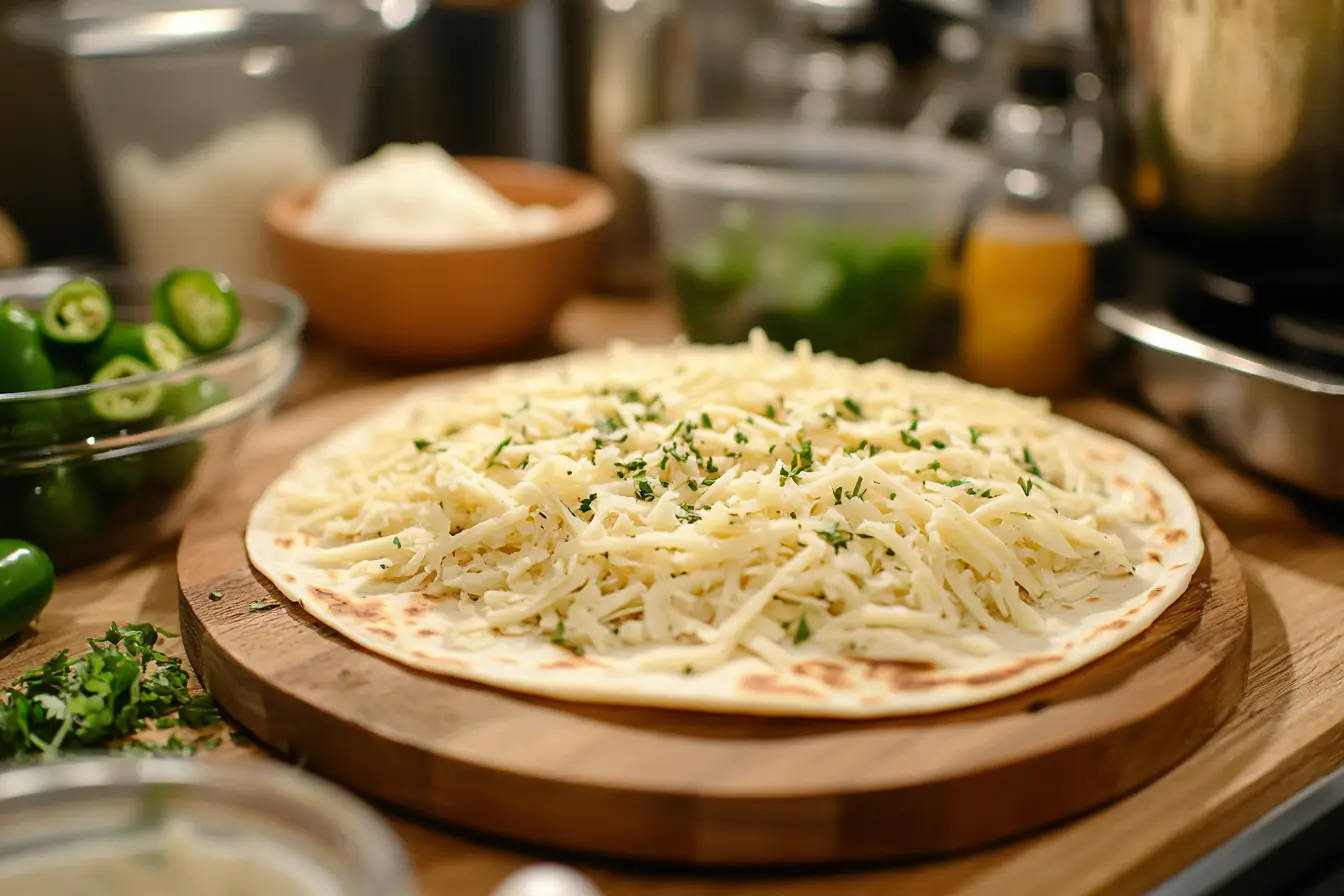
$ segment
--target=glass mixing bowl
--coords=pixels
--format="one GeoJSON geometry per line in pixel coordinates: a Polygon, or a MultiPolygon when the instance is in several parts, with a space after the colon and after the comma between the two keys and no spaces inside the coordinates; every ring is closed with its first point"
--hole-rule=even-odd
{"type": "MultiPolygon", "coordinates": [[[[297,373],[301,357],[298,340],[305,318],[304,306],[293,293],[271,283],[234,283],[244,312],[239,334],[228,350],[188,362],[182,368],[104,383],[33,392],[0,394],[0,537],[24,538],[47,551],[60,571],[176,535],[196,502],[224,482],[247,432],[266,419],[297,373]],[[124,389],[162,390],[161,410],[144,420],[113,424],[92,411],[92,403],[124,389]]],[[[150,321],[153,284],[119,272],[77,272],[59,267],[0,273],[0,296],[13,298],[33,308],[57,286],[76,276],[94,276],[109,290],[119,322],[150,321]]]]}

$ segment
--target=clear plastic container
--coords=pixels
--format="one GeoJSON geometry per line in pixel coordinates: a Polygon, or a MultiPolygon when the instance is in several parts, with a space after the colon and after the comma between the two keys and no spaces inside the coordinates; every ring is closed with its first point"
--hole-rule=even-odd
{"type": "Polygon", "coordinates": [[[955,273],[950,249],[969,195],[990,169],[985,153],[971,147],[856,126],[815,129],[789,124],[724,124],[692,125],[640,134],[627,145],[626,160],[649,184],[657,237],[690,339],[702,342],[738,342],[756,325],[786,345],[807,337],[815,347],[864,361],[885,357],[918,366],[937,366],[955,346],[955,273]]]}
{"type": "MultiPolygon", "coordinates": [[[[351,161],[357,151],[374,44],[379,35],[407,23],[378,13],[380,2],[293,0],[276,6],[281,12],[249,11],[248,6],[171,9],[185,4],[161,3],[163,11],[143,12],[144,4],[127,3],[110,14],[106,2],[83,15],[62,15],[58,3],[24,9],[10,19],[7,30],[18,40],[58,51],[66,57],[69,82],[102,178],[127,264],[143,276],[157,277],[178,264],[214,268],[235,278],[274,277],[260,214],[267,198],[286,187],[313,182],[333,167],[351,161]]],[[[407,22],[423,4],[408,0],[407,22]]]]}
{"type": "Polygon", "coordinates": [[[112,759],[66,760],[50,764],[15,767],[0,774],[0,892],[15,892],[16,880],[54,873],[79,880],[74,889],[63,889],[66,880],[51,881],[40,893],[93,895],[133,892],[118,885],[125,878],[138,892],[229,893],[268,893],[272,896],[413,896],[415,889],[407,858],[398,837],[370,808],[336,787],[301,771],[268,760],[112,759]],[[152,886],[149,875],[169,879],[170,889],[152,886]]]}

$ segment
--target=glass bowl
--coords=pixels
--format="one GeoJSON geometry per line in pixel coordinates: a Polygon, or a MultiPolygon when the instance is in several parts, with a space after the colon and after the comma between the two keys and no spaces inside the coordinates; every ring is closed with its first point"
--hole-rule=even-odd
{"type": "Polygon", "coordinates": [[[705,123],[645,132],[628,142],[624,158],[649,186],[656,235],[691,340],[723,344],[741,341],[754,326],[786,345],[807,337],[817,350],[828,350],[863,361],[884,358],[930,367],[946,356],[955,344],[956,274],[950,249],[970,192],[985,178],[990,165],[984,152],[968,146],[870,128],[834,127],[823,130],[782,123],[705,123]]]}
{"type": "Polygon", "coordinates": [[[79,883],[67,891],[57,884],[39,892],[120,893],[115,869],[92,866],[110,861],[131,872],[134,892],[263,892],[279,896],[409,896],[415,892],[407,857],[398,838],[376,813],[345,791],[296,769],[266,760],[207,761],[175,758],[103,758],[66,760],[44,765],[16,766],[0,774],[0,892],[12,892],[21,874],[68,875],[79,883]],[[294,882],[286,886],[257,886],[257,873],[294,882]],[[171,877],[170,889],[151,887],[149,876],[171,877]]]}
{"type": "MultiPolygon", "coordinates": [[[[214,489],[227,474],[247,432],[266,419],[297,373],[301,356],[298,340],[305,318],[304,306],[293,293],[269,283],[235,283],[244,316],[233,346],[220,353],[192,360],[178,369],[104,383],[33,392],[0,394],[0,537],[24,538],[47,551],[60,571],[176,535],[199,498],[214,489]],[[109,422],[93,411],[94,404],[124,391],[145,388],[162,396],[156,413],[135,422],[109,422]]],[[[118,321],[143,322],[151,319],[152,284],[120,272],[90,272],[48,268],[0,273],[0,294],[32,307],[57,286],[76,276],[95,276],[111,293],[118,321]]]]}
{"type": "Polygon", "coordinates": [[[415,22],[428,0],[304,0],[243,4],[194,4],[170,0],[130,3],[119,0],[68,0],[24,5],[7,18],[7,30],[16,41],[57,52],[63,61],[73,100],[98,169],[127,262],[136,272],[157,276],[183,261],[227,272],[234,277],[275,278],[262,224],[262,205],[271,194],[286,187],[314,182],[357,156],[378,40],[415,22]]]}

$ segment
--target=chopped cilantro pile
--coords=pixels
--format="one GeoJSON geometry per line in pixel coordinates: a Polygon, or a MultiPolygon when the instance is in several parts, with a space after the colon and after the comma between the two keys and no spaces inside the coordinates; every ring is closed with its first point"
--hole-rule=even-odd
{"type": "MultiPolygon", "coordinates": [[[[102,639],[89,639],[90,652],[74,658],[63,649],[38,668],[24,673],[0,694],[0,760],[16,758],[50,758],[68,751],[96,751],[181,754],[194,752],[195,747],[174,736],[161,745],[127,740],[145,730],[180,727],[200,729],[220,722],[220,714],[210,696],[193,696],[188,693],[188,676],[180,660],[154,649],[160,637],[178,637],[148,624],[111,625],[102,639]]],[[[218,744],[218,738],[205,742],[208,748],[218,744]]]]}

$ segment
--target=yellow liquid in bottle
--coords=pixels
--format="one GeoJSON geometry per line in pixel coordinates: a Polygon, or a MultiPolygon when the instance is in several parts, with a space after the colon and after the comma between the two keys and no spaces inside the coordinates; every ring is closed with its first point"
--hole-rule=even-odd
{"type": "Polygon", "coordinates": [[[1068,216],[1057,213],[996,208],[986,211],[972,224],[963,256],[961,283],[961,323],[958,366],[964,378],[1033,395],[1063,395],[1082,386],[1087,358],[1087,328],[1092,276],[1092,251],[1068,216]]]}

